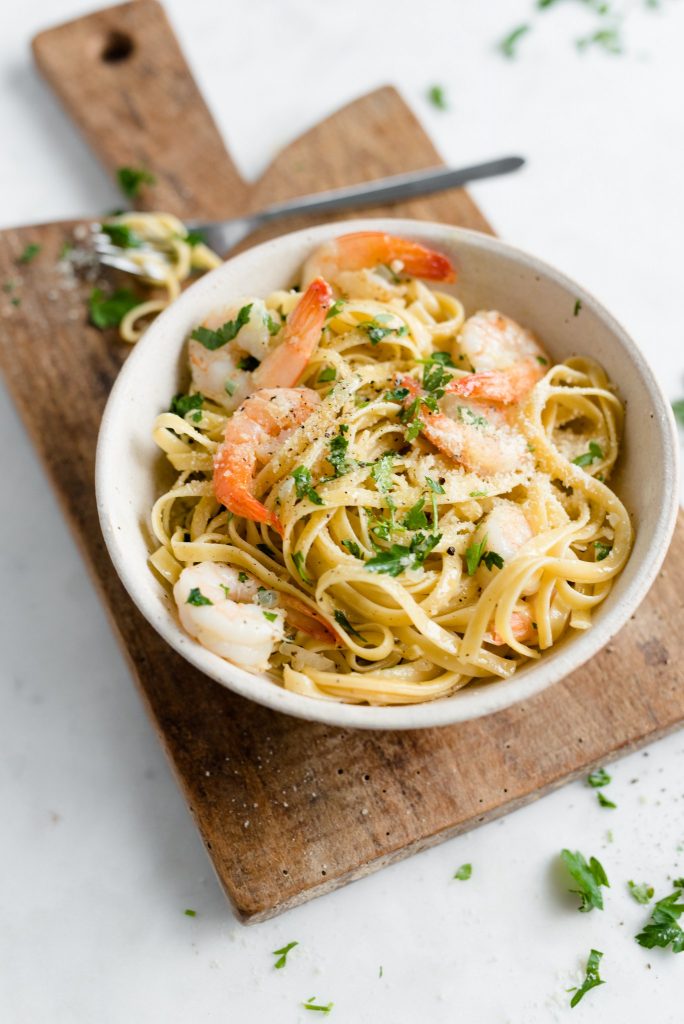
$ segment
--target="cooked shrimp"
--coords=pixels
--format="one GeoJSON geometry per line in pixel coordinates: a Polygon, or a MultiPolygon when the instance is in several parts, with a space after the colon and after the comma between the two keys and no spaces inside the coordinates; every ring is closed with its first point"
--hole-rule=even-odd
{"type": "Polygon", "coordinates": [[[478,312],[465,322],[459,334],[458,343],[459,353],[465,356],[476,372],[468,376],[452,380],[446,389],[464,397],[473,397],[506,405],[518,403],[543,375],[548,359],[533,334],[496,310],[478,312]]]}
{"type": "Polygon", "coordinates": [[[189,360],[194,388],[229,411],[236,409],[253,389],[251,372],[240,368],[240,361],[249,355],[261,363],[271,350],[271,335],[269,331],[269,324],[273,325],[274,321],[262,300],[246,298],[208,316],[201,326],[207,330],[216,332],[228,322],[237,320],[240,310],[250,306],[248,319],[239,329],[234,339],[214,349],[208,348],[198,339],[192,337],[188,344],[189,360]]]}
{"type": "Polygon", "coordinates": [[[185,630],[203,646],[219,656],[253,672],[267,670],[272,652],[285,637],[285,612],[281,609],[269,608],[256,604],[260,584],[255,578],[238,572],[232,567],[209,562],[205,562],[184,568],[174,587],[174,595],[181,623],[185,630]]]}
{"type": "MultiPolygon", "coordinates": [[[[533,531],[521,507],[516,502],[500,499],[480,523],[473,536],[473,543],[478,544],[484,543],[487,551],[496,552],[506,564],[512,559],[523,545],[533,537],[533,531]]],[[[494,565],[490,569],[483,560],[478,569],[478,581],[485,586],[500,570],[494,565]]]]}
{"type": "MultiPolygon", "coordinates": [[[[512,612],[510,620],[511,631],[515,639],[521,642],[531,639],[535,632],[534,626],[532,622],[531,615],[526,611],[516,610],[512,612]]],[[[505,644],[506,642],[496,630],[492,630],[484,635],[485,641],[498,646],[505,644]]]]}
{"type": "Polygon", "coordinates": [[[525,359],[501,371],[486,371],[470,374],[451,381],[446,387],[447,392],[466,397],[470,397],[505,405],[511,405],[520,402],[539,380],[543,375],[543,369],[537,361],[525,359]]]}
{"type": "Polygon", "coordinates": [[[227,565],[205,562],[184,568],[174,587],[174,594],[182,626],[201,644],[218,655],[252,671],[263,671],[268,668],[271,653],[285,637],[285,618],[292,629],[301,631],[325,643],[335,643],[338,637],[322,616],[295,597],[265,588],[256,577],[227,565]]]}
{"type": "Polygon", "coordinates": [[[357,232],[338,237],[323,244],[304,264],[303,279],[305,284],[320,275],[335,285],[338,291],[360,298],[384,300],[392,296],[393,290],[385,279],[371,271],[382,264],[395,273],[404,273],[424,279],[448,282],[455,280],[455,271],[448,258],[413,241],[381,232],[357,232]]]}
{"type": "Polygon", "coordinates": [[[254,388],[292,387],[301,375],[312,356],[320,339],[327,312],[332,302],[332,292],[328,283],[320,277],[316,277],[308,286],[286,323],[282,343],[269,353],[252,375],[254,388]]]}
{"type": "Polygon", "coordinates": [[[215,455],[213,481],[216,498],[232,512],[256,522],[269,523],[282,535],[283,529],[278,517],[264,506],[253,494],[254,478],[258,465],[267,462],[278,448],[308,417],[320,402],[319,394],[307,388],[263,388],[247,397],[240,407],[227,422],[223,442],[215,455]]]}
{"type": "MultiPolygon", "coordinates": [[[[530,457],[524,437],[508,425],[501,411],[490,405],[462,399],[458,396],[447,393],[440,402],[440,412],[430,412],[422,407],[418,415],[423,424],[421,432],[433,445],[470,471],[486,476],[513,471],[530,463],[530,457]]],[[[400,382],[411,392],[405,401],[408,405],[420,392],[420,386],[414,378],[404,377],[400,382]]]]}

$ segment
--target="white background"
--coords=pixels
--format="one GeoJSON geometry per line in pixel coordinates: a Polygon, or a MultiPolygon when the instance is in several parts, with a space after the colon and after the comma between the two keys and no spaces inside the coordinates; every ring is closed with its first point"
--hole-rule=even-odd
{"type": "MultiPolygon", "coordinates": [[[[520,812],[261,926],[243,929],[227,907],[57,506],[4,391],[0,406],[3,506],[0,552],[2,578],[0,726],[1,835],[0,856],[0,1019],[9,1024],[143,1022],[295,1022],[327,1019],[300,1006],[310,996],[335,1003],[331,1022],[541,1024],[550,1021],[681,1023],[684,956],[643,950],[632,939],[648,915],[626,894],[626,880],[649,881],[665,896],[673,876],[684,874],[684,736],[680,733],[616,764],[609,793],[619,809],[600,809],[594,792],[579,782],[520,812]],[[553,864],[563,845],[600,857],[612,881],[604,913],[578,914],[553,864]],[[603,985],[571,1011],[568,995],[592,946],[604,951],[603,985]],[[273,971],[271,950],[298,939],[285,971],[273,971]],[[470,882],[451,881],[454,870],[466,860],[474,865],[470,882]]],[[[551,261],[595,292],[635,335],[671,397],[683,391],[682,251],[684,2],[667,0],[654,12],[633,0],[626,26],[627,54],[577,53],[572,40],[594,28],[587,5],[569,0],[537,15],[516,61],[504,61],[492,43],[532,13],[532,0],[377,2],[168,0],[167,6],[199,81],[244,175],[255,176],[288,139],[355,95],[389,81],[399,86],[449,161],[460,164],[515,151],[530,159],[525,172],[472,189],[501,236],[551,261]],[[423,98],[433,81],[445,85],[452,109],[437,112],[423,98]]],[[[27,43],[35,31],[88,10],[90,0],[35,0],[6,9],[0,34],[0,222],[4,225],[97,213],[119,203],[117,194],[33,70],[27,43]]]]}

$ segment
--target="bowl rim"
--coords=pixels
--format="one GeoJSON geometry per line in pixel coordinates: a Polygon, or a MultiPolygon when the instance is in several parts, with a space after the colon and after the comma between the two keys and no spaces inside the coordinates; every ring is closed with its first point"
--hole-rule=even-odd
{"type": "Polygon", "coordinates": [[[532,697],[579,668],[600,651],[625,624],[647,594],[663,563],[675,527],[679,504],[678,435],[672,410],[647,360],[625,329],[588,290],[541,259],[496,237],[468,229],[432,221],[386,217],[327,223],[281,235],[228,258],[221,266],[195,282],[156,319],[128,357],[117,376],[104,411],[98,435],[95,470],[95,490],[101,529],[113,566],[133,602],[148,622],[181,657],[217,682],[245,698],[290,716],[338,727],[391,730],[442,727],[488,715],[532,697]],[[438,246],[440,240],[501,254],[547,278],[576,296],[602,320],[634,366],[656,414],[660,433],[663,473],[668,486],[662,500],[645,561],[618,603],[607,611],[602,621],[555,652],[553,662],[540,661],[502,682],[463,689],[462,696],[408,705],[373,706],[324,701],[296,694],[237,667],[206,650],[183,631],[170,614],[161,615],[158,600],[136,583],[137,568],[132,568],[110,510],[109,496],[114,485],[108,457],[123,398],[137,377],[137,367],[156,335],[174,321],[180,309],[195,302],[197,294],[213,292],[213,282],[229,272],[237,261],[276,260],[281,249],[305,240],[312,245],[342,231],[380,230],[431,239],[438,246]]]}

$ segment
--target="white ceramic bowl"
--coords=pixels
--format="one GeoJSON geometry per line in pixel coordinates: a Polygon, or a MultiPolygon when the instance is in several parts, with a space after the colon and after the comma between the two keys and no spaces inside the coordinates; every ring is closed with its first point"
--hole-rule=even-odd
{"type": "Polygon", "coordinates": [[[542,691],[594,656],[628,620],[651,586],[666,554],[677,512],[677,440],[672,412],[641,352],[617,322],[587,292],[546,264],[489,236],[434,223],[385,219],[326,225],[286,235],[246,251],[195,283],[153,323],[124,365],[107,404],[98,441],[96,477],[98,507],[103,534],[116,571],[140,611],[164,639],[191,664],[234,692],[284,713],[337,726],[389,729],[441,726],[489,714],[542,691]],[[619,470],[612,483],[631,514],[637,535],[632,555],[606,601],[599,606],[591,630],[570,636],[536,662],[528,664],[508,680],[469,687],[446,699],[412,706],[371,707],[319,701],[288,692],[267,679],[246,672],[202,648],[180,628],[173,601],[146,563],[153,546],[149,524],[150,510],[161,489],[163,458],[151,439],[153,421],[174,394],[188,385],[184,361],[185,341],[191,329],[214,308],[245,294],[263,295],[295,281],[306,256],[325,239],[350,230],[383,230],[412,238],[446,253],[458,268],[457,292],[469,314],[480,308],[498,308],[538,334],[554,358],[559,361],[574,354],[589,354],[604,366],[627,404],[626,428],[619,470]],[[573,315],[578,298],[582,311],[573,315]]]}

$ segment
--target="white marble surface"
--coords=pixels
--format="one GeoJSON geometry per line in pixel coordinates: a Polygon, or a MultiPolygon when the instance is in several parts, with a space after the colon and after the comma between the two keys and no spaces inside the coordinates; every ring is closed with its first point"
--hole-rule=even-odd
{"type": "MultiPolygon", "coordinates": [[[[648,915],[625,892],[627,879],[648,880],[665,896],[672,876],[684,874],[684,736],[679,733],[615,764],[610,793],[619,809],[602,811],[589,787],[576,782],[533,806],[266,924],[245,930],[232,918],[130,680],[127,669],[29,443],[4,390],[0,396],[0,455],[6,499],[0,541],[2,588],[0,699],[0,785],[3,827],[0,848],[0,1018],[8,1024],[101,1024],[276,1021],[288,1024],[323,1018],[300,1007],[310,995],[335,1002],[331,1022],[543,1024],[552,1020],[681,1022],[683,956],[641,949],[632,938],[648,915]],[[566,845],[600,857],[612,882],[604,913],[577,914],[554,874],[554,857],[566,845]],[[576,983],[591,945],[604,951],[603,985],[570,1012],[566,988],[576,983]],[[284,971],[273,971],[271,951],[292,939],[300,942],[284,971]],[[451,881],[456,866],[473,863],[470,882],[451,881]]],[[[472,190],[502,236],[547,258],[594,290],[634,333],[672,397],[684,390],[681,316],[683,3],[669,0],[651,12],[634,0],[627,27],[628,55],[577,54],[571,42],[593,22],[585,6],[569,1],[539,16],[516,62],[506,62],[492,51],[492,41],[530,14],[531,0],[345,3],[170,0],[167,5],[195,71],[244,174],[255,175],[288,138],[355,94],[390,80],[400,86],[448,158],[459,163],[517,150],[530,158],[524,173],[472,190]],[[444,114],[425,104],[425,88],[444,82],[453,106],[444,114]]],[[[0,36],[0,224],[99,212],[117,202],[114,190],[32,70],[27,41],[37,29],[88,10],[92,0],[34,0],[6,11],[0,36]]]]}

